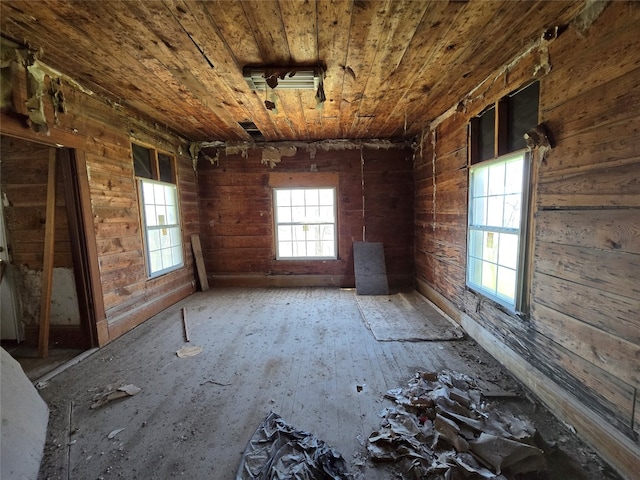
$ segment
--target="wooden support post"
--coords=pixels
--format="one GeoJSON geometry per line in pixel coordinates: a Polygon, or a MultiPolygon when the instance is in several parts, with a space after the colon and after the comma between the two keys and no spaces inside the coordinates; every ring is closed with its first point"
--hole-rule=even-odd
{"type": "Polygon", "coordinates": [[[46,358],[48,355],[51,302],[55,237],[55,219],[56,197],[56,148],[51,148],[49,152],[48,177],[45,232],[43,266],[41,288],[40,323],[39,328],[39,358],[46,358]]]}
{"type": "Polygon", "coordinates": [[[200,240],[198,234],[192,234],[191,237],[192,248],[195,259],[197,272],[201,288],[201,291],[207,291],[209,288],[207,276],[203,258],[202,250],[200,240]]]}

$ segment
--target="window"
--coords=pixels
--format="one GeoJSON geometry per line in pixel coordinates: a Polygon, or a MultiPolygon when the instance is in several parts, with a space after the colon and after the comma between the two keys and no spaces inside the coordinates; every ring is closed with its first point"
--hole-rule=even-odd
{"type": "Polygon", "coordinates": [[[471,153],[469,173],[468,236],[466,278],[467,286],[514,311],[521,312],[527,309],[527,287],[526,270],[528,213],[529,205],[529,179],[530,155],[524,148],[524,133],[537,125],[538,111],[538,84],[536,83],[509,96],[488,109],[471,123],[471,153]]]}
{"type": "Polygon", "coordinates": [[[276,229],[276,259],[337,259],[336,232],[335,188],[275,188],[274,193],[274,205],[276,229]]]}
{"type": "Polygon", "coordinates": [[[156,277],[181,267],[184,262],[179,214],[177,188],[175,182],[174,157],[132,143],[135,175],[138,177],[140,202],[142,212],[145,246],[147,261],[147,269],[149,277],[156,277]]]}

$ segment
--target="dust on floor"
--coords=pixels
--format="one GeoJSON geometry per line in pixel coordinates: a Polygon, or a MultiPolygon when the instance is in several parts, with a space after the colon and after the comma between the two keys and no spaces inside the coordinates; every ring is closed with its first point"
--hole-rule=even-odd
{"type": "Polygon", "coordinates": [[[248,441],[270,410],[277,413],[289,423],[320,438],[343,455],[354,478],[372,480],[402,478],[395,466],[374,464],[367,456],[366,438],[380,426],[379,412],[393,404],[383,396],[388,390],[402,386],[419,371],[456,371],[479,380],[484,389],[492,392],[497,406],[530,418],[552,448],[548,473],[539,478],[601,480],[619,478],[588,448],[577,440],[568,427],[555,420],[488,355],[470,339],[436,342],[377,342],[363,321],[352,290],[313,288],[289,289],[250,289],[228,288],[196,294],[176,304],[56,377],[40,393],[51,408],[48,436],[40,479],[161,479],[177,477],[192,478],[234,479],[248,441]],[[134,385],[142,391],[92,409],[93,398],[111,384],[134,385]],[[198,355],[179,358],[175,353],[185,346],[203,347],[198,355]],[[187,307],[191,342],[185,343],[181,308],[187,307]]]}

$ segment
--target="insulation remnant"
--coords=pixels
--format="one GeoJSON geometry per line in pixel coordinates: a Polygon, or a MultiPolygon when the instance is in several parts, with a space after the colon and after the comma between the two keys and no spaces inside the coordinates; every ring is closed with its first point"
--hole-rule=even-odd
{"type": "Polygon", "coordinates": [[[463,374],[445,371],[440,373],[420,372],[409,382],[408,388],[398,388],[387,391],[385,397],[395,401],[396,407],[386,409],[381,415],[383,419],[381,427],[369,436],[367,448],[373,460],[401,462],[404,471],[403,478],[439,479],[446,478],[512,478],[516,475],[540,472],[546,469],[542,450],[535,445],[535,429],[529,421],[504,412],[497,411],[484,402],[479,388],[474,380],[463,374]]]}
{"type": "Polygon", "coordinates": [[[297,153],[297,149],[295,146],[291,146],[273,147],[269,146],[262,150],[262,158],[261,163],[264,165],[268,165],[272,168],[274,168],[276,164],[281,162],[282,157],[289,157],[293,156],[297,153]]]}
{"type": "Polygon", "coordinates": [[[29,97],[26,101],[26,106],[28,110],[28,122],[34,131],[44,133],[48,135],[50,133],[48,128],[44,111],[44,105],[43,98],[44,96],[45,74],[35,63],[35,56],[31,55],[27,61],[27,67],[28,79],[27,88],[29,97]]]}
{"type": "Polygon", "coordinates": [[[52,101],[54,109],[54,120],[57,125],[59,120],[58,113],[66,113],[66,105],[65,100],[64,93],[62,89],[62,80],[59,78],[51,80],[51,93],[52,101]]]}
{"type": "Polygon", "coordinates": [[[528,147],[531,151],[537,150],[538,154],[538,160],[541,162],[545,161],[548,152],[551,150],[552,146],[544,124],[540,124],[524,134],[524,137],[528,147]]]}
{"type": "Polygon", "coordinates": [[[587,0],[585,3],[585,7],[575,18],[572,23],[572,24],[581,36],[586,36],[587,31],[605,9],[610,2],[610,0],[587,0]]]}

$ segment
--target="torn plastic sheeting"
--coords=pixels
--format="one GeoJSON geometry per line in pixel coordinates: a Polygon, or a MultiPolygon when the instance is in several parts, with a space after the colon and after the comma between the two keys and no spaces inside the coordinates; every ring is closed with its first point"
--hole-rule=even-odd
{"type": "Polygon", "coordinates": [[[331,480],[349,480],[353,478],[347,471],[346,463],[341,455],[323,441],[304,431],[298,430],[288,424],[276,413],[271,412],[263,421],[250,440],[244,452],[238,472],[235,480],[318,480],[322,479],[331,480]]]}
{"type": "Polygon", "coordinates": [[[401,461],[406,475],[412,478],[433,478],[462,479],[474,475],[484,478],[505,478],[502,474],[504,469],[509,475],[544,471],[546,467],[542,450],[533,445],[535,430],[528,420],[519,418],[507,412],[496,411],[484,402],[475,381],[465,375],[444,372],[436,376],[432,373],[418,373],[406,389],[398,388],[387,391],[385,397],[395,401],[397,408],[387,408],[384,413],[381,428],[370,435],[367,448],[374,461],[401,461]]]}

